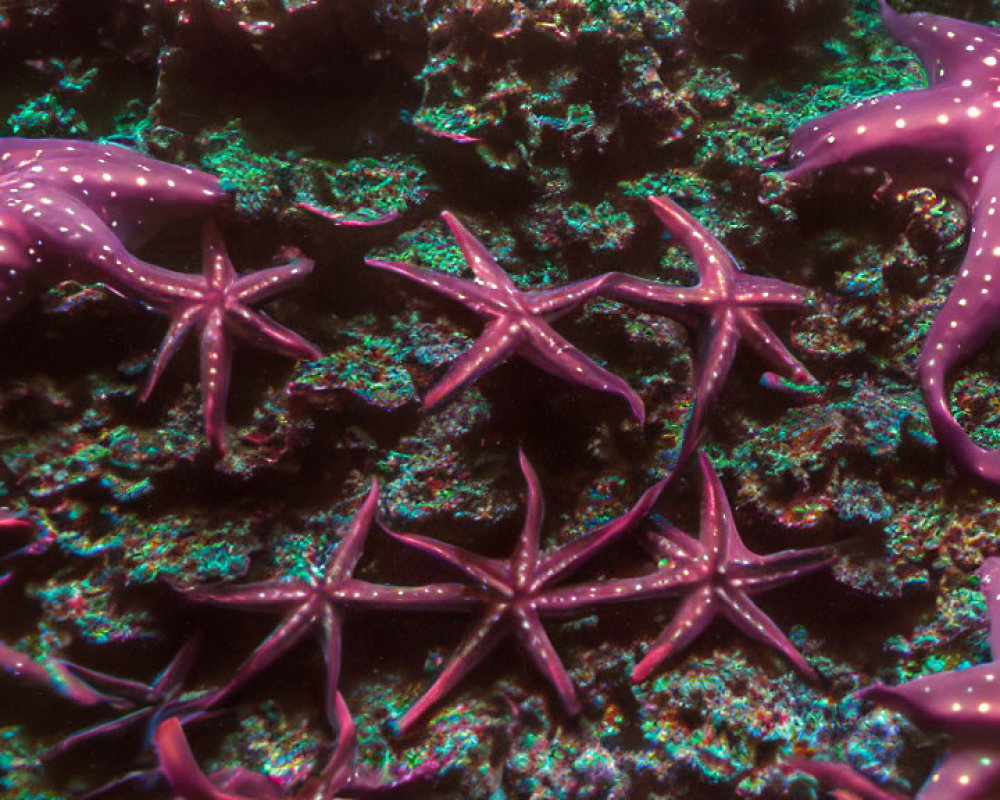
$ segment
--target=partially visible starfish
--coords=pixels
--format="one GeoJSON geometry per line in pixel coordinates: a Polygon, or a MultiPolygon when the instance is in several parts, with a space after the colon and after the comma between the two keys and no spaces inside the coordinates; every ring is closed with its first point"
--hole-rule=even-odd
{"type": "Polygon", "coordinates": [[[154,739],[161,770],[177,800],[281,800],[288,797],[297,800],[329,800],[374,797],[392,792],[415,781],[428,779],[439,768],[435,760],[426,761],[418,767],[386,781],[373,773],[358,773],[354,766],[357,746],[355,726],[342,696],[338,691],[335,701],[336,725],[338,732],[336,747],[320,774],[310,780],[298,791],[286,793],[262,775],[241,769],[220,771],[207,777],[199,768],[184,734],[180,720],[173,718],[164,721],[156,731],[154,739]]]}
{"type": "MultiPolygon", "coordinates": [[[[922,729],[933,734],[944,734],[950,737],[949,748],[921,789],[915,794],[915,800],[993,800],[1000,795],[1000,558],[992,557],[984,562],[979,572],[990,627],[989,640],[993,661],[978,666],[924,676],[894,687],[877,683],[860,692],[859,696],[903,713],[922,729]]],[[[849,767],[821,762],[792,763],[817,777],[826,785],[846,787],[865,800],[897,800],[899,796],[886,792],[849,767]]]]}
{"type": "Polygon", "coordinates": [[[640,425],[645,421],[642,400],[626,382],[599,366],[553,329],[549,323],[576,309],[597,293],[608,276],[579,281],[556,288],[521,291],[484,247],[453,215],[446,211],[441,215],[456,238],[466,261],[475,276],[474,281],[401,263],[367,259],[367,265],[397,273],[464,305],[476,314],[489,320],[484,331],[469,350],[462,354],[443,378],[424,398],[424,409],[430,409],[453,397],[465,387],[515,355],[519,355],[544,370],[565,380],[624,397],[640,425]]]}
{"type": "MultiPolygon", "coordinates": [[[[765,360],[798,384],[816,384],[815,378],[789,351],[760,315],[763,310],[800,308],[804,302],[804,290],[776,279],[745,274],[721,242],[693,217],[667,197],[649,197],[653,210],[671,234],[690,251],[701,278],[696,286],[674,286],[615,272],[603,291],[608,296],[678,320],[703,330],[703,340],[696,368],[694,404],[675,465],[678,470],[697,447],[704,418],[729,374],[740,341],[744,340],[765,360]]],[[[767,372],[765,379],[774,385],[774,376],[767,372]]]]}
{"type": "Polygon", "coordinates": [[[522,450],[519,462],[529,489],[525,522],[512,556],[505,559],[486,558],[450,544],[418,535],[390,533],[399,541],[431,555],[457,570],[482,591],[477,601],[483,608],[480,616],[433,684],[392,726],[398,735],[407,733],[425,712],[442,698],[480,661],[506,637],[514,635],[526,653],[554,687],[563,705],[570,714],[580,713],[580,704],[575,689],[541,622],[542,616],[562,616],[577,613],[579,606],[575,597],[563,595],[550,597],[556,592],[548,587],[566,577],[606,547],[632,529],[647,516],[661,493],[666,481],[662,480],[646,491],[628,512],[574,541],[543,553],[538,549],[545,505],[537,475],[522,450]]]}
{"type": "Polygon", "coordinates": [[[172,273],[148,280],[156,295],[149,304],[172,317],[172,322],[139,400],[144,401],[148,398],[167,363],[193,328],[200,328],[201,369],[202,393],[206,433],[213,446],[223,451],[225,444],[225,407],[231,368],[233,338],[242,338],[258,347],[297,359],[318,359],[322,354],[316,347],[292,331],[250,308],[251,304],[267,300],[292,285],[299,283],[311,272],[314,262],[299,255],[287,264],[237,276],[227,252],[220,230],[213,221],[204,225],[202,246],[203,276],[172,273]]]}
{"type": "Polygon", "coordinates": [[[138,244],[168,222],[194,216],[227,203],[229,197],[213,175],[161,162],[116,145],[71,140],[0,138],[0,323],[10,316],[40,285],[68,278],[103,282],[123,294],[151,301],[149,278],[164,279],[172,273],[146,263],[132,255],[126,247],[138,244]]]}
{"type": "Polygon", "coordinates": [[[195,599],[248,611],[285,611],[285,618],[242,664],[227,685],[213,694],[208,704],[215,706],[276,660],[314,629],[321,632],[327,673],[326,692],[326,712],[332,725],[336,712],[333,705],[339,683],[343,610],[350,607],[448,610],[464,608],[475,601],[475,590],[456,584],[437,584],[419,587],[402,587],[374,584],[351,577],[361,554],[378,504],[378,484],[374,480],[371,488],[322,573],[315,573],[309,581],[287,581],[275,580],[253,584],[194,589],[189,592],[195,599]]]}
{"type": "Polygon", "coordinates": [[[810,679],[818,675],[782,632],[750,598],[754,595],[789,583],[830,563],[833,559],[827,548],[817,547],[762,556],[748,551],[737,531],[728,499],[709,459],[700,451],[698,457],[703,483],[700,534],[698,541],[663,520],[655,520],[660,530],[649,539],[652,547],[665,564],[649,575],[609,581],[589,587],[569,586],[557,592],[560,599],[573,598],[583,607],[626,600],[684,595],[684,599],[673,619],[633,670],[631,678],[636,683],[645,680],[667,659],[693,642],[716,616],[723,615],[748,636],[778,650],[810,679]]]}
{"type": "Polygon", "coordinates": [[[920,385],[936,437],[958,466],[994,483],[1000,483],[1000,453],[975,444],[953,416],[949,402],[948,373],[959,360],[970,357],[1000,326],[1000,160],[1000,94],[1000,33],[996,28],[925,13],[900,14],[880,0],[883,23],[895,39],[916,52],[928,76],[929,88],[879,96],[807,122],[793,133],[789,146],[791,168],[785,173],[788,181],[799,181],[835,164],[853,172],[887,172],[900,187],[929,186],[956,196],[967,207],[971,224],[968,247],[961,269],[925,340],[918,362],[920,385]]]}

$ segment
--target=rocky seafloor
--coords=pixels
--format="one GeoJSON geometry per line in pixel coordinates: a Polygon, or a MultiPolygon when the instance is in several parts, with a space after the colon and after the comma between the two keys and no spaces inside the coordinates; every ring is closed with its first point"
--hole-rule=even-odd
{"type": "MultiPolygon", "coordinates": [[[[670,320],[598,298],[557,329],[642,395],[648,422],[640,428],[619,399],[560,381],[518,360],[492,372],[444,408],[422,413],[419,400],[481,330],[476,318],[363,262],[369,256],[458,272],[464,264],[438,212],[450,209],[475,232],[520,286],[546,286],[617,270],[681,285],[697,279],[689,255],[666,235],[643,198],[669,194],[722,239],[748,271],[807,287],[805,309],[768,317],[822,386],[803,398],[760,386],[761,361],[742,349],[705,429],[704,446],[726,487],[743,538],[756,553],[834,544],[833,567],[761,597],[760,604],[822,676],[810,683],[778,655],[720,622],[647,681],[633,686],[628,673],[677,608],[675,601],[634,602],[547,626],[584,705],[574,719],[512,642],[499,647],[406,738],[392,738],[389,724],[431,683],[467,627],[465,615],[351,611],[346,621],[341,689],[358,725],[359,762],[384,771],[435,760],[438,774],[408,796],[478,800],[622,798],[807,800],[823,796],[810,778],[780,768],[793,754],[848,760],[898,791],[915,791],[945,747],[897,714],[854,699],[853,690],[988,660],[977,566],[1000,551],[1000,493],[957,474],[935,442],[916,382],[916,355],[965,250],[965,211],[927,189],[885,190],[879,180],[832,174],[798,188],[760,166],[802,121],[870,96],[924,84],[919,62],[881,29],[875,0],[258,0],[20,0],[0,4],[0,115],[4,135],[105,140],[220,176],[236,191],[226,237],[239,270],[277,264],[282,246],[296,246],[317,262],[309,281],[267,305],[268,313],[318,345],[325,357],[300,363],[239,347],[230,391],[228,451],[220,459],[203,434],[195,347],[181,351],[148,404],[136,400],[167,324],[99,285],[62,282],[6,324],[0,371],[0,505],[35,523],[39,543],[11,537],[0,565],[0,640],[41,661],[56,657],[146,683],[196,634],[202,642],[186,691],[222,685],[278,619],[197,605],[182,590],[205,584],[301,574],[327,554],[376,477],[385,524],[497,556],[508,553],[524,518],[519,446],[538,469],[547,509],[542,545],[563,543],[624,512],[671,464],[690,408],[696,335],[670,320]]],[[[292,650],[188,734],[205,768],[243,765],[293,787],[322,761],[332,738],[323,716],[323,657],[311,638],[292,650]]],[[[53,759],[40,756],[67,737],[110,716],[0,674],[0,798],[70,798],[154,762],[140,731],[53,759]]],[[[1000,361],[989,347],[954,372],[953,408],[978,443],[1000,447],[1000,361]]],[[[439,570],[373,529],[357,576],[381,584],[442,580],[439,570]]],[[[692,465],[667,488],[656,511],[685,530],[697,532],[701,483],[692,465]]],[[[198,226],[173,227],[140,251],[146,261],[197,271],[198,226]]],[[[649,556],[631,537],[585,568],[583,581],[649,571],[649,556]]],[[[894,5],[987,23],[1000,18],[995,0],[902,0],[894,5]]]]}

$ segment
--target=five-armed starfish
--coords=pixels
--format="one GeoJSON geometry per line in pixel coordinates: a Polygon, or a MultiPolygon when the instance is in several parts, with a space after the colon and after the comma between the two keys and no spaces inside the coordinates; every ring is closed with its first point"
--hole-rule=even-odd
{"type": "Polygon", "coordinates": [[[218,179],[205,173],[157,161],[122,147],[75,140],[0,138],[0,323],[7,319],[40,284],[71,278],[103,282],[121,293],[153,303],[158,299],[150,280],[167,280],[172,273],[139,260],[125,248],[138,244],[168,222],[193,216],[226,203],[229,197],[220,187],[218,179]]]}
{"type": "Polygon", "coordinates": [[[262,775],[242,769],[226,770],[207,776],[200,769],[187,742],[180,719],[172,718],[164,721],[155,733],[154,739],[161,770],[177,800],[280,800],[287,797],[296,800],[330,800],[375,797],[392,792],[415,781],[427,779],[437,771],[438,765],[433,759],[387,781],[372,773],[358,773],[354,766],[357,746],[355,726],[342,695],[338,692],[335,699],[336,726],[338,733],[336,746],[323,770],[300,789],[288,795],[262,775]]]}
{"type": "Polygon", "coordinates": [[[321,630],[327,672],[326,709],[331,725],[336,715],[333,705],[339,682],[341,655],[343,609],[353,607],[397,609],[458,610],[476,601],[475,590],[459,584],[435,584],[418,587],[402,587],[374,584],[351,577],[361,554],[378,504],[378,484],[373,482],[371,489],[322,573],[314,575],[310,581],[271,581],[246,585],[225,586],[215,589],[196,589],[189,592],[196,599],[249,611],[287,611],[285,618],[266,640],[258,646],[239,668],[228,684],[213,694],[207,705],[217,704],[282,655],[315,628],[321,630]]]}
{"type": "Polygon", "coordinates": [[[475,276],[474,281],[401,263],[367,259],[368,265],[398,273],[456,301],[489,320],[484,331],[469,350],[462,354],[443,378],[424,398],[424,408],[429,409],[452,397],[469,384],[515,355],[520,355],[540,368],[565,380],[619,395],[626,400],[639,424],[644,422],[644,408],[641,400],[626,382],[597,365],[551,327],[550,323],[579,307],[601,289],[608,276],[578,281],[562,287],[521,292],[479,241],[448,211],[441,215],[456,238],[466,261],[475,276]]]}
{"type": "MultiPolygon", "coordinates": [[[[876,684],[860,692],[860,696],[901,712],[926,731],[950,736],[950,747],[914,800],[993,800],[1000,795],[1000,558],[986,559],[979,572],[990,627],[989,640],[993,661],[979,666],[924,676],[895,687],[876,684]]],[[[900,796],[885,791],[849,767],[821,762],[792,762],[795,766],[817,777],[825,786],[848,788],[864,800],[903,800],[900,796]]]]}
{"type": "Polygon", "coordinates": [[[541,617],[574,614],[581,606],[576,597],[555,593],[548,587],[566,577],[599,552],[633,528],[648,515],[666,483],[666,478],[648,489],[628,512],[570,543],[542,553],[539,544],[544,508],[538,477],[522,451],[520,465],[527,483],[528,493],[525,523],[511,558],[504,559],[487,558],[450,544],[418,535],[389,533],[399,541],[431,555],[456,569],[482,590],[477,603],[484,607],[479,618],[457,649],[449,663],[431,686],[392,726],[400,736],[409,731],[424,713],[450,691],[466,674],[507,636],[514,635],[538,668],[555,688],[569,714],[578,714],[581,707],[573,685],[541,622],[541,617]]]}
{"type": "MultiPolygon", "coordinates": [[[[789,351],[761,316],[761,310],[800,308],[804,302],[804,290],[776,279],[745,274],[723,244],[694,218],[668,197],[649,197],[653,210],[671,234],[691,252],[700,276],[699,284],[691,287],[672,286],[615,272],[603,292],[611,297],[663,315],[672,316],[689,325],[700,326],[704,333],[703,342],[696,372],[694,404],[675,465],[678,470],[697,447],[704,417],[728,376],[740,341],[745,340],[760,356],[798,384],[815,384],[816,380],[789,351]],[[700,323],[707,315],[707,324],[700,323]]],[[[773,377],[769,372],[764,378],[773,383],[773,377]]]]}
{"type": "Polygon", "coordinates": [[[884,170],[904,185],[929,185],[955,195],[968,207],[972,222],[967,253],[949,296],[930,329],[918,362],[921,388],[937,438],[957,464],[994,483],[1000,482],[1000,454],[977,446],[961,428],[950,411],[947,384],[948,371],[960,359],[969,357],[1000,325],[1000,198],[1000,115],[1000,33],[994,28],[925,13],[899,14],[881,0],[882,20],[893,37],[916,52],[927,73],[930,86],[923,90],[900,92],[860,102],[807,123],[794,132],[789,147],[792,167],[785,175],[794,182],[834,164],[845,164],[851,171],[884,170]]]}
{"type": "Polygon", "coordinates": [[[288,264],[237,276],[225,247],[221,232],[214,222],[206,222],[203,231],[203,276],[173,273],[148,279],[157,296],[149,304],[172,317],[171,326],[164,338],[154,366],[139,399],[144,402],[148,398],[167,363],[193,328],[200,328],[201,380],[206,433],[213,446],[223,451],[225,435],[225,405],[228,392],[232,357],[232,337],[241,338],[259,347],[296,359],[318,359],[322,354],[316,347],[292,331],[250,308],[251,304],[267,300],[292,285],[299,283],[311,272],[314,262],[299,255],[288,264]]]}
{"type": "Polygon", "coordinates": [[[709,459],[699,451],[699,462],[703,485],[700,537],[696,540],[664,520],[655,520],[660,531],[649,538],[653,549],[665,562],[658,570],[644,576],[609,581],[589,587],[570,586],[559,590],[558,597],[572,597],[583,607],[626,600],[685,595],[681,606],[671,622],[632,671],[632,681],[642,682],[667,659],[693,642],[717,615],[723,615],[747,635],[778,650],[809,678],[816,678],[816,673],[782,632],[750,598],[754,595],[789,583],[830,563],[832,557],[824,546],[763,556],[753,553],[746,548],[737,530],[729,502],[709,459]]]}

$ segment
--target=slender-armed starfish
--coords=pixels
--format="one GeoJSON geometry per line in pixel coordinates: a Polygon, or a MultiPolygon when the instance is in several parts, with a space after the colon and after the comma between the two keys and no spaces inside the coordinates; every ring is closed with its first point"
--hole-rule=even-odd
{"type": "Polygon", "coordinates": [[[401,263],[372,260],[365,262],[371,266],[397,273],[464,305],[478,315],[489,319],[485,329],[470,349],[461,355],[443,378],[424,398],[424,409],[430,409],[452,397],[469,384],[515,355],[520,355],[540,368],[565,380],[619,395],[628,402],[634,416],[641,424],[644,420],[644,408],[641,400],[626,382],[597,365],[551,327],[550,323],[581,306],[603,286],[608,276],[579,281],[561,287],[521,292],[480,242],[448,211],[441,215],[456,238],[466,261],[475,276],[474,281],[401,263]]]}
{"type": "Polygon", "coordinates": [[[370,491],[342,538],[322,574],[315,574],[310,581],[288,581],[274,580],[260,583],[191,590],[190,595],[199,600],[249,611],[286,611],[285,618],[265,641],[258,646],[239,668],[229,683],[210,698],[210,706],[219,703],[280,657],[311,631],[317,629],[321,630],[327,674],[326,709],[331,725],[337,713],[333,705],[339,681],[342,641],[342,617],[344,608],[419,609],[444,610],[462,609],[476,600],[474,589],[457,584],[436,584],[418,587],[402,587],[374,584],[351,577],[361,554],[378,504],[378,485],[374,480],[370,491]]]}
{"type": "MultiPolygon", "coordinates": [[[[989,640],[993,661],[974,667],[924,676],[895,687],[876,684],[861,691],[860,696],[901,712],[925,731],[950,736],[949,749],[913,800],[993,800],[1000,795],[1000,557],[986,559],[979,572],[990,627],[989,640]]],[[[843,765],[833,765],[823,762],[793,762],[791,766],[800,768],[818,778],[824,785],[849,789],[864,800],[906,800],[900,796],[882,790],[864,776],[843,765]]]]}
{"type": "Polygon", "coordinates": [[[159,757],[160,769],[165,776],[175,797],[179,800],[298,800],[330,800],[375,797],[392,792],[415,781],[425,780],[437,772],[438,766],[432,759],[387,781],[372,773],[358,773],[354,766],[357,746],[355,726],[345,702],[338,691],[334,702],[338,735],[335,748],[323,770],[300,789],[290,794],[284,792],[262,775],[241,769],[223,771],[207,776],[199,768],[184,734],[180,720],[173,718],[164,721],[155,733],[154,742],[159,757]]]}
{"type": "Polygon", "coordinates": [[[170,221],[191,217],[223,205],[229,199],[214,176],[161,162],[122,147],[81,141],[0,138],[0,323],[7,319],[41,284],[72,278],[102,282],[126,295],[152,302],[157,299],[148,282],[153,278],[164,279],[172,273],[139,260],[128,251],[170,221]]]}
{"type": "Polygon", "coordinates": [[[763,556],[748,551],[737,531],[728,499],[709,459],[700,451],[698,456],[703,486],[700,538],[696,540],[663,520],[655,520],[660,530],[649,539],[653,548],[665,564],[646,576],[609,581],[589,587],[569,586],[558,591],[558,598],[573,597],[583,607],[628,600],[684,595],[684,599],[674,618],[635,667],[631,677],[635,683],[643,681],[667,659],[693,642],[716,616],[723,615],[747,635],[778,650],[809,678],[816,678],[816,672],[781,631],[749,597],[789,583],[830,563],[832,558],[826,548],[818,547],[763,556]]]}
{"type": "Polygon", "coordinates": [[[251,304],[264,301],[309,276],[314,262],[299,255],[287,264],[237,276],[227,252],[221,232],[215,222],[205,222],[202,246],[203,276],[170,273],[150,278],[148,283],[155,288],[157,297],[149,304],[171,316],[172,321],[140,398],[142,402],[148,398],[167,363],[193,328],[200,328],[201,380],[206,433],[213,446],[223,451],[225,444],[225,408],[231,369],[233,337],[241,338],[259,347],[296,359],[318,359],[322,354],[316,347],[292,331],[250,308],[251,304]]]}
{"type": "MultiPolygon", "coordinates": [[[[691,252],[700,276],[699,284],[691,287],[668,285],[616,272],[602,292],[609,296],[663,315],[672,316],[689,325],[701,327],[704,337],[696,371],[694,404],[675,465],[678,470],[696,449],[705,415],[724,384],[741,340],[745,340],[760,356],[799,384],[815,384],[816,380],[789,351],[761,316],[761,310],[800,308],[804,302],[804,290],[776,279],[745,274],[723,244],[688,213],[667,197],[649,197],[653,210],[671,234],[691,252]]],[[[776,383],[772,374],[767,372],[765,379],[772,384],[776,383]]]]}
{"type": "Polygon", "coordinates": [[[450,544],[418,535],[390,533],[399,541],[431,555],[459,571],[482,591],[477,603],[483,607],[480,616],[434,683],[392,726],[399,736],[410,731],[422,715],[450,691],[472,668],[509,635],[514,635],[536,666],[552,684],[567,711],[572,714],[580,713],[580,703],[573,685],[541,622],[542,616],[562,616],[575,614],[581,605],[576,597],[563,593],[556,594],[548,587],[566,577],[606,547],[632,529],[648,515],[663,489],[667,479],[662,480],[646,491],[626,514],[599,527],[575,541],[542,553],[538,547],[545,508],[538,477],[522,451],[520,465],[529,489],[525,523],[512,555],[506,559],[486,558],[450,544]]]}
{"type": "Polygon", "coordinates": [[[959,466],[995,483],[1000,482],[1000,453],[977,446],[961,428],[950,410],[947,386],[948,372],[958,360],[971,356],[1000,325],[1000,230],[1000,153],[1000,127],[997,123],[1000,106],[1000,32],[993,28],[926,13],[900,14],[880,0],[883,22],[891,35],[918,55],[928,76],[929,88],[880,96],[810,121],[794,132],[789,145],[791,167],[785,177],[794,182],[839,163],[854,171],[884,170],[903,186],[929,185],[955,195],[968,207],[971,224],[967,254],[949,295],[928,333],[919,360],[919,378],[932,424],[940,443],[959,466]]]}

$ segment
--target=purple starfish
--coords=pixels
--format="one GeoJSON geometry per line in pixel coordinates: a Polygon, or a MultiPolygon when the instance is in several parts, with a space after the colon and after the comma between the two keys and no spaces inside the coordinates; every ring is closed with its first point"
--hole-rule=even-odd
{"type": "MultiPolygon", "coordinates": [[[[184,734],[180,720],[173,718],[163,721],[153,737],[161,768],[177,800],[279,800],[290,796],[264,776],[243,769],[225,770],[206,776],[198,766],[184,734]]],[[[438,764],[432,760],[387,781],[372,773],[358,773],[354,767],[357,746],[355,726],[345,702],[338,691],[335,702],[338,737],[336,746],[323,770],[300,789],[290,795],[295,800],[329,800],[376,797],[428,778],[438,770],[438,764]]]]}
{"type": "Polygon", "coordinates": [[[528,486],[526,520],[512,556],[506,559],[486,558],[450,544],[418,535],[389,533],[399,541],[431,555],[459,571],[482,591],[477,603],[484,607],[479,618],[457,649],[449,663],[426,692],[393,725],[396,733],[402,735],[410,731],[420,717],[450,691],[472,668],[509,635],[514,635],[524,650],[553,686],[569,714],[579,714],[580,704],[575,689],[541,622],[541,617],[573,615],[581,606],[575,597],[557,593],[547,587],[565,577],[634,527],[648,515],[666,483],[666,478],[652,486],[627,513],[570,543],[542,553],[539,544],[544,508],[538,477],[522,451],[520,465],[528,486]]]}
{"type": "MultiPolygon", "coordinates": [[[[691,287],[674,286],[615,272],[604,293],[618,300],[678,319],[688,325],[701,326],[705,334],[696,372],[694,404],[674,468],[680,468],[697,447],[704,417],[726,380],[741,340],[745,340],[760,356],[798,384],[816,384],[816,380],[789,351],[761,316],[762,309],[789,309],[802,307],[805,290],[776,279],[745,274],[723,244],[693,217],[667,197],[649,197],[654,212],[673,236],[691,252],[700,276],[699,284],[691,287]]],[[[776,383],[774,376],[769,372],[764,377],[772,384],[776,383]]]]}
{"type": "Polygon", "coordinates": [[[339,681],[342,641],[342,616],[345,608],[418,609],[443,610],[460,609],[476,601],[475,593],[471,588],[456,584],[436,584],[419,587],[402,587],[373,584],[351,576],[360,557],[377,507],[378,485],[375,481],[322,574],[316,574],[308,581],[286,581],[276,580],[246,585],[227,586],[209,590],[202,588],[189,592],[196,599],[249,611],[286,611],[286,617],[271,634],[244,662],[227,685],[213,694],[207,704],[215,706],[276,660],[314,629],[321,630],[327,672],[326,711],[331,724],[337,714],[333,705],[339,681]]]}
{"type": "Polygon", "coordinates": [[[708,458],[699,452],[703,489],[700,538],[696,540],[663,520],[655,520],[660,531],[649,539],[656,554],[666,562],[661,568],[645,576],[610,581],[590,587],[570,586],[559,591],[561,599],[571,598],[583,607],[620,601],[684,595],[684,599],[673,620],[652,645],[631,673],[633,682],[642,682],[667,659],[693,642],[716,616],[723,615],[747,635],[778,650],[808,677],[815,679],[817,674],[782,632],[749,597],[789,583],[830,563],[832,558],[824,546],[763,556],[753,553],[746,548],[736,528],[731,508],[722,486],[708,458]]]}
{"type": "MultiPolygon", "coordinates": [[[[916,796],[914,800],[992,800],[1000,795],[1000,652],[1000,557],[986,559],[979,572],[990,628],[989,639],[993,661],[979,666],[924,676],[895,687],[876,684],[860,692],[860,696],[901,712],[927,732],[950,736],[950,748],[916,796]]],[[[885,792],[849,767],[818,762],[792,764],[818,777],[826,786],[848,788],[866,800],[895,799],[899,796],[885,792]]]]}
{"type": "Polygon", "coordinates": [[[565,380],[624,397],[640,424],[644,423],[644,408],[641,400],[626,382],[597,365],[551,327],[550,323],[579,307],[600,290],[609,276],[579,281],[557,288],[521,292],[479,241],[448,211],[441,215],[456,238],[466,261],[475,276],[474,281],[401,263],[367,260],[367,265],[397,273],[462,304],[478,315],[490,319],[484,331],[469,350],[462,354],[443,378],[424,398],[424,409],[430,409],[452,397],[469,384],[515,355],[520,355],[540,368],[565,380]]]}
{"type": "Polygon", "coordinates": [[[125,248],[141,242],[168,222],[197,215],[225,203],[228,198],[215,177],[197,171],[160,162],[121,147],[81,141],[7,138],[0,140],[0,322],[6,320],[40,284],[71,278],[99,281],[128,296],[155,301],[147,281],[168,276],[172,273],[139,260],[125,248]]]}
{"type": "Polygon", "coordinates": [[[960,427],[949,407],[946,375],[958,360],[969,357],[1000,325],[998,289],[994,282],[1000,257],[1000,224],[996,221],[1000,199],[1000,168],[996,150],[1000,143],[1000,131],[995,123],[1000,105],[999,81],[1000,35],[994,28],[925,13],[899,14],[881,0],[882,20],[893,37],[916,52],[928,75],[930,86],[921,90],[900,92],[860,102],[807,123],[794,132],[789,146],[792,168],[785,174],[793,182],[834,164],[845,164],[850,171],[884,170],[904,185],[930,185],[956,195],[968,208],[972,222],[967,253],[949,296],[930,329],[918,362],[921,388],[937,438],[957,464],[991,482],[1000,482],[1000,454],[977,446],[960,427]]]}
{"type": "Polygon", "coordinates": [[[203,276],[174,273],[150,277],[148,283],[157,297],[149,303],[171,317],[172,321],[140,399],[146,401],[167,364],[193,328],[200,328],[202,394],[206,433],[212,445],[222,451],[225,446],[225,406],[229,385],[232,355],[232,337],[241,338],[259,347],[296,359],[318,359],[323,354],[316,347],[292,331],[250,308],[251,304],[266,300],[307,277],[313,268],[314,261],[298,255],[288,264],[237,276],[227,252],[221,232],[213,221],[204,225],[202,248],[203,276]]]}

